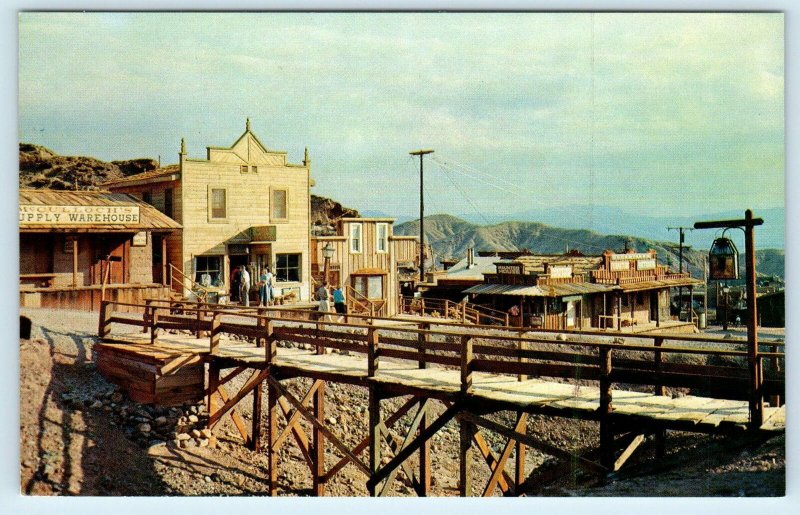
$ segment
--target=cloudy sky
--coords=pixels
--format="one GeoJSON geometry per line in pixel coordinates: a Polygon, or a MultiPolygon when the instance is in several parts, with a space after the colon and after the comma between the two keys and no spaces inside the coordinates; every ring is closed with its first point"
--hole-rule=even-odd
{"type": "Polygon", "coordinates": [[[176,162],[181,137],[185,137],[190,156],[203,158],[206,146],[228,146],[240,136],[249,115],[254,131],[268,148],[288,151],[290,161],[301,162],[304,147],[309,147],[317,192],[361,210],[375,210],[394,215],[413,214],[418,210],[418,164],[407,153],[418,148],[436,149],[426,164],[426,212],[502,214],[569,204],[618,206],[636,214],[693,215],[733,209],[778,207],[784,204],[784,20],[782,14],[434,14],[307,14],[21,13],[19,19],[19,138],[67,155],[89,155],[106,160],[161,156],[162,164],[176,162]]]}

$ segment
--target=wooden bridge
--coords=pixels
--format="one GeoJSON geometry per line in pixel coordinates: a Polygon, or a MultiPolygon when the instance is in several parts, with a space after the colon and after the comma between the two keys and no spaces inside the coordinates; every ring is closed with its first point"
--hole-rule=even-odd
{"type": "MultiPolygon", "coordinates": [[[[348,464],[363,472],[370,495],[386,494],[401,468],[419,496],[429,495],[431,480],[430,439],[449,422],[457,419],[460,430],[460,495],[469,495],[473,487],[470,466],[472,454],[479,451],[490,469],[489,481],[481,489],[484,495],[522,495],[541,479],[535,471],[525,471],[525,450],[531,447],[562,461],[555,473],[569,474],[575,466],[601,478],[621,468],[650,434],[662,445],[668,429],[704,433],[775,433],[785,431],[783,344],[773,343],[755,361],[757,382],[752,382],[746,342],[682,335],[635,335],[628,344],[614,343],[611,335],[586,330],[556,338],[543,332],[514,332],[487,327],[451,324],[431,327],[430,321],[349,316],[347,323],[336,322],[335,314],[316,321],[317,313],[253,308],[236,310],[224,306],[154,301],[143,304],[102,303],[99,325],[100,344],[95,347],[98,356],[111,361],[110,375],[124,383],[124,368],[159,355],[170,362],[154,373],[154,382],[167,378],[184,364],[205,363],[208,369],[204,390],[212,430],[228,415],[251,448],[267,452],[269,493],[277,493],[280,448],[293,438],[310,469],[314,495],[324,495],[326,483],[348,464]],[[348,447],[325,418],[325,385],[330,382],[354,385],[368,389],[368,432],[355,447],[348,447]],[[599,422],[599,447],[581,456],[550,444],[527,430],[529,413],[599,422]],[[235,409],[250,392],[253,399],[252,427],[248,427],[235,409]],[[312,378],[312,386],[302,395],[294,395],[285,383],[292,378],[312,378]],[[487,430],[508,439],[501,453],[495,455],[483,435],[487,430]],[[334,466],[325,469],[326,445],[342,457],[334,466]],[[238,392],[227,391],[233,377],[249,374],[238,392]],[[142,332],[111,332],[114,325],[142,327],[142,332]],[[262,435],[263,384],[266,388],[266,435],[262,435]],[[672,397],[667,388],[687,389],[696,394],[672,397]],[[402,397],[400,407],[390,414],[387,399],[402,397]],[[304,344],[302,349],[278,347],[280,341],[304,344]],[[392,454],[387,462],[382,455],[386,443],[392,454]],[[302,419],[311,425],[310,436],[300,424],[302,419]],[[506,467],[513,454],[515,465],[510,474],[506,467]],[[410,465],[411,456],[418,455],[418,468],[410,465]],[[511,412],[512,417],[494,417],[501,412],[511,412]]],[[[168,385],[164,395],[182,395],[185,385],[168,385]]]]}

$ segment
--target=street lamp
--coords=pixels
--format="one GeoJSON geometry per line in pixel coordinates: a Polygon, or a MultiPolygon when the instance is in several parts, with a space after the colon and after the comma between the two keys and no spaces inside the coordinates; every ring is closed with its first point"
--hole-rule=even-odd
{"type": "Polygon", "coordinates": [[[730,289],[725,285],[722,289],[725,307],[725,312],[723,320],[723,330],[726,331],[728,330],[729,308],[729,295],[730,289]]]}
{"type": "Polygon", "coordinates": [[[327,242],[322,249],[322,253],[324,261],[324,281],[327,285],[329,278],[329,264],[330,260],[333,256],[334,252],[334,248],[331,242],[327,242]]]}

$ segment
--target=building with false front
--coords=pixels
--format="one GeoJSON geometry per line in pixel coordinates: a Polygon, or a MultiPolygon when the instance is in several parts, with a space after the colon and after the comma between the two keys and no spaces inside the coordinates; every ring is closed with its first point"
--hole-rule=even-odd
{"type": "Polygon", "coordinates": [[[330,235],[316,235],[312,240],[312,271],[316,284],[326,282],[330,285],[343,287],[349,312],[369,314],[376,316],[394,316],[397,312],[401,281],[412,281],[416,277],[418,265],[418,238],[414,236],[394,236],[393,231],[393,219],[383,218],[341,218],[330,235]]]}
{"type": "Polygon", "coordinates": [[[703,283],[686,273],[675,273],[657,263],[656,251],[616,253],[607,250],[602,256],[587,256],[574,252],[563,255],[522,255],[512,259],[496,260],[494,273],[484,272],[484,282],[463,290],[477,303],[486,303],[494,308],[513,311],[517,325],[555,329],[584,329],[593,328],[642,330],[671,327],[691,330],[693,326],[670,320],[670,288],[690,288],[703,283]]]}
{"type": "Polygon", "coordinates": [[[144,202],[129,195],[104,191],[65,191],[20,189],[19,195],[20,269],[20,306],[94,310],[99,308],[101,299],[129,302],[139,302],[147,298],[167,298],[165,244],[168,235],[178,233],[181,225],[144,202]]]}
{"type": "Polygon", "coordinates": [[[302,164],[288,163],[286,152],[268,149],[251,130],[249,118],[244,132],[230,147],[207,147],[205,159],[189,157],[182,140],[178,164],[106,183],[109,189],[134,195],[153,205],[183,225],[183,231],[167,237],[167,254],[172,288],[181,293],[200,292],[211,301],[237,298],[238,294],[234,274],[238,266],[247,266],[251,276],[252,296],[256,294],[256,281],[264,269],[271,268],[276,279],[275,291],[286,300],[303,301],[309,299],[311,278],[309,254],[310,242],[310,162],[307,149],[302,164]]]}

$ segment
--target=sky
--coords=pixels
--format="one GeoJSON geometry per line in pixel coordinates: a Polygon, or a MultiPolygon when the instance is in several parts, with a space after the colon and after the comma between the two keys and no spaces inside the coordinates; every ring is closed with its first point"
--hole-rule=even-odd
{"type": "Polygon", "coordinates": [[[190,157],[205,157],[206,146],[230,146],[243,132],[247,116],[260,140],[270,149],[287,151],[290,162],[301,162],[304,148],[309,147],[316,192],[362,211],[378,211],[395,216],[418,214],[419,162],[408,153],[424,147],[436,150],[425,161],[426,212],[505,214],[564,205],[603,205],[646,216],[690,215],[784,206],[784,18],[782,14],[644,13],[367,13],[58,13],[24,12],[19,15],[19,139],[68,155],[90,155],[105,161],[160,156],[163,164],[175,163],[184,136],[190,157]]]}

